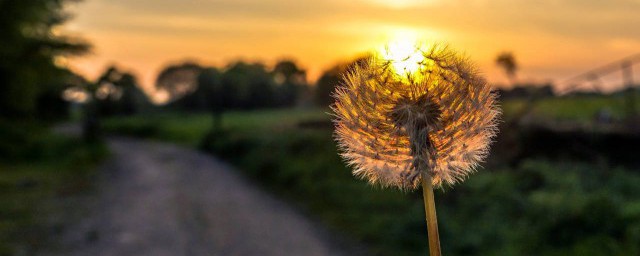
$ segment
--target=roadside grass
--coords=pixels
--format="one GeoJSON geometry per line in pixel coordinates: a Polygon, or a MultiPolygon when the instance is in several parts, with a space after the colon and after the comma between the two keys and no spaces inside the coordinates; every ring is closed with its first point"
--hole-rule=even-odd
{"type": "MultiPolygon", "coordinates": [[[[121,117],[114,117],[103,121],[103,128],[108,132],[113,132],[142,138],[159,139],[185,145],[195,146],[199,145],[211,129],[213,124],[212,118],[209,114],[203,113],[153,113],[155,114],[121,117]]],[[[230,130],[259,132],[268,129],[281,129],[295,125],[299,122],[319,120],[329,120],[329,115],[321,110],[260,110],[262,111],[239,112],[229,112],[224,114],[222,119],[223,129],[230,130]]]]}
{"type": "Polygon", "coordinates": [[[102,144],[90,145],[79,142],[75,139],[51,134],[46,131],[35,131],[33,135],[38,142],[22,158],[18,157],[0,160],[0,255],[34,255],[39,250],[48,246],[53,232],[47,220],[51,210],[48,206],[56,198],[83,192],[90,188],[90,178],[93,168],[107,153],[106,149],[102,144]]]}

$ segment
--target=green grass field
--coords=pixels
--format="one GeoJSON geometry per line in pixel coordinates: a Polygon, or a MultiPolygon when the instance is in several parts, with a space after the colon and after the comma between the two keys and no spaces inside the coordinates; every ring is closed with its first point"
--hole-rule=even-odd
{"type": "Polygon", "coordinates": [[[93,168],[106,154],[106,149],[101,145],[89,145],[78,142],[74,139],[62,136],[54,135],[44,132],[34,134],[37,145],[32,148],[38,150],[24,150],[29,154],[21,158],[0,160],[0,255],[32,255],[44,247],[48,246],[48,238],[52,235],[47,218],[54,209],[49,207],[57,198],[84,192],[91,188],[89,179],[93,168]]]}
{"type": "MultiPolygon", "coordinates": [[[[118,131],[119,133],[150,138],[160,138],[163,140],[186,145],[198,145],[206,134],[211,130],[212,124],[212,119],[208,114],[186,113],[159,113],[150,115],[127,117],[115,117],[104,121],[104,128],[108,131],[118,131]]],[[[267,129],[282,129],[293,126],[300,122],[307,120],[329,120],[329,115],[320,110],[295,110],[279,111],[274,111],[232,112],[224,114],[223,123],[224,129],[240,131],[259,131],[267,129]]]]}
{"type": "MultiPolygon", "coordinates": [[[[558,98],[545,98],[537,101],[532,110],[532,114],[536,119],[571,121],[573,122],[586,123],[593,121],[600,111],[609,112],[614,120],[622,120],[627,116],[631,109],[628,104],[627,99],[628,95],[585,95],[583,96],[570,96],[558,98]]],[[[506,101],[502,103],[504,113],[507,118],[523,107],[525,100],[518,99],[506,101]]],[[[635,109],[636,113],[640,113],[640,104],[636,104],[635,109]]],[[[640,100],[640,93],[635,97],[640,100]]]]}
{"type": "MultiPolygon", "coordinates": [[[[427,249],[426,228],[420,191],[406,193],[371,186],[354,178],[337,153],[336,145],[332,138],[332,126],[325,125],[331,117],[322,110],[272,110],[251,112],[233,112],[224,116],[224,132],[208,134],[211,125],[209,116],[193,114],[166,114],[148,117],[121,118],[108,120],[105,125],[109,131],[197,146],[234,164],[246,175],[271,191],[287,199],[335,231],[366,245],[374,255],[425,255],[427,249]]],[[[454,188],[444,188],[436,193],[443,253],[450,255],[636,255],[640,253],[640,177],[639,171],[613,166],[599,166],[576,162],[552,162],[542,159],[529,159],[514,167],[500,164],[482,170],[454,188]]],[[[537,114],[548,115],[553,112],[552,118],[567,118],[585,121],[603,105],[609,106],[604,99],[587,108],[582,100],[566,102],[551,98],[537,109],[537,114]]],[[[507,116],[516,103],[509,102],[504,104],[507,116]]]]}

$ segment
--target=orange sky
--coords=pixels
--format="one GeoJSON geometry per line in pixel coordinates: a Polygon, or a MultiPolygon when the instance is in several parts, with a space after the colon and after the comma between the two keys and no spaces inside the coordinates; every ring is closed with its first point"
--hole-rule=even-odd
{"type": "Polygon", "coordinates": [[[502,51],[512,51],[520,65],[519,78],[523,80],[548,81],[560,81],[588,69],[640,52],[640,0],[540,0],[536,1],[516,0],[320,0],[313,1],[294,0],[86,0],[67,9],[76,16],[63,29],[65,33],[82,36],[94,44],[91,55],[67,60],[69,67],[94,80],[109,64],[115,64],[136,74],[145,88],[151,88],[156,75],[165,65],[185,60],[194,60],[204,64],[221,65],[236,59],[257,60],[272,63],[281,58],[293,58],[310,73],[310,79],[315,79],[322,71],[338,61],[350,58],[362,52],[377,49],[387,41],[399,37],[416,37],[422,40],[442,41],[467,54],[493,83],[507,83],[504,76],[494,63],[495,56],[502,51]]]}

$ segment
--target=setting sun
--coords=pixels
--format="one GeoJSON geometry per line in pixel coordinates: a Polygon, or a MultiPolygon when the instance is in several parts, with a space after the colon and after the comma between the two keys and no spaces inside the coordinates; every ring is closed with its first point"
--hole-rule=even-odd
{"type": "Polygon", "coordinates": [[[405,75],[416,72],[420,68],[420,64],[424,59],[424,57],[417,46],[415,40],[407,39],[396,39],[385,46],[381,51],[383,58],[390,61],[392,66],[396,73],[400,75],[405,75]]]}

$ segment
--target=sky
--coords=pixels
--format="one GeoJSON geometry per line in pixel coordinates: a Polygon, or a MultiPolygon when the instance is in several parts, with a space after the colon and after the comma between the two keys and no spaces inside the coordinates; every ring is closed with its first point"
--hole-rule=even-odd
{"type": "MultiPolygon", "coordinates": [[[[86,0],[71,4],[67,9],[74,17],[60,30],[67,34],[83,37],[94,45],[92,52],[85,56],[61,60],[68,67],[93,80],[110,65],[115,65],[137,75],[143,87],[151,93],[156,75],[164,66],[189,60],[208,65],[222,66],[234,60],[261,61],[271,65],[281,59],[293,59],[307,71],[311,82],[335,63],[355,57],[364,52],[380,49],[386,42],[404,38],[447,43],[470,58],[492,84],[508,84],[506,76],[495,64],[496,55],[504,51],[512,52],[519,64],[518,79],[524,81],[561,83],[572,76],[640,52],[640,0],[540,0],[534,1],[518,0],[293,0],[86,0]]],[[[612,82],[605,85],[613,88],[620,85],[612,82]]],[[[622,75],[612,73],[610,80],[622,75]]],[[[640,65],[636,65],[635,72],[640,73],[640,65]]]]}

